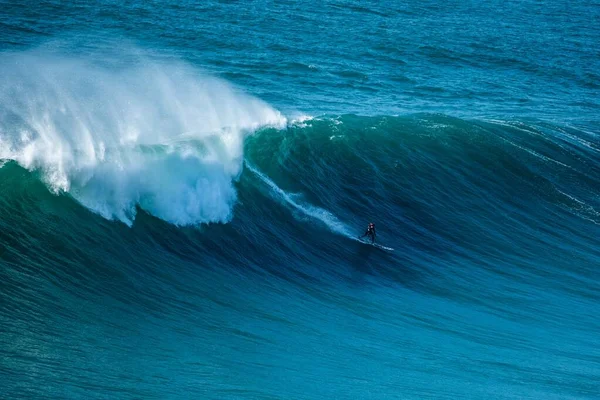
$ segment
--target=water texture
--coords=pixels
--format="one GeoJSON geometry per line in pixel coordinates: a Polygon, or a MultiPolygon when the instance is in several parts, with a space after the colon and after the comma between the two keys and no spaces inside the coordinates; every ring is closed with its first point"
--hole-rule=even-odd
{"type": "Polygon", "coordinates": [[[600,3],[555,1],[491,2],[268,1],[120,2],[94,0],[89,2],[0,2],[0,398],[5,399],[592,399],[600,397],[600,249],[600,100],[600,3]],[[378,242],[395,250],[387,251],[357,242],[369,221],[376,223],[378,242]]]}

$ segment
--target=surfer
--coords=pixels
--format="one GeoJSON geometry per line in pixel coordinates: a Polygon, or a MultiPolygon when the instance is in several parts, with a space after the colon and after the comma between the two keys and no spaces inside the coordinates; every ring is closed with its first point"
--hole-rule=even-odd
{"type": "Polygon", "coordinates": [[[369,223],[368,226],[367,230],[364,235],[360,236],[359,239],[361,239],[366,236],[367,238],[368,236],[371,240],[372,245],[373,244],[375,240],[376,234],[374,223],[369,223]]]}

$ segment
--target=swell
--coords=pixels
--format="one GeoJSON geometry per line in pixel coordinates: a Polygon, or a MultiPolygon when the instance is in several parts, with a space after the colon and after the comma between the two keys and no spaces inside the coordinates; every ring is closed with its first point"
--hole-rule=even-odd
{"type": "Polygon", "coordinates": [[[589,312],[597,301],[600,277],[596,267],[600,254],[596,245],[600,219],[597,193],[600,181],[596,133],[537,121],[501,120],[464,120],[441,115],[419,115],[367,117],[349,115],[311,119],[289,125],[286,130],[263,129],[246,140],[246,160],[253,168],[243,178],[265,194],[264,202],[272,201],[269,212],[259,214],[267,230],[273,229],[282,242],[283,254],[301,246],[303,252],[277,262],[289,271],[300,269],[314,279],[313,285],[355,280],[357,274],[371,276],[370,283],[380,285],[399,285],[428,295],[465,303],[477,309],[515,321],[527,320],[560,330],[565,326],[599,327],[589,312]],[[379,242],[397,250],[391,254],[375,254],[347,239],[359,234],[369,221],[376,222],[379,242]]]}
{"type": "MultiPolygon", "coordinates": [[[[579,393],[593,393],[597,351],[592,339],[600,327],[595,310],[600,299],[597,198],[598,176],[595,133],[546,123],[526,121],[469,121],[438,115],[364,117],[345,115],[301,120],[282,129],[264,128],[245,138],[243,169],[234,184],[237,195],[229,222],[179,226],[151,214],[138,205],[131,226],[101,216],[67,192],[52,193],[45,182],[43,171],[30,171],[10,160],[0,170],[0,318],[9,322],[1,339],[4,348],[16,350],[6,366],[14,395],[36,390],[37,385],[22,386],[19,375],[34,383],[41,373],[32,373],[28,359],[48,365],[75,359],[87,368],[77,369],[60,383],[74,386],[106,375],[105,362],[97,362],[98,353],[126,371],[137,370],[140,361],[161,373],[165,359],[174,366],[187,357],[195,363],[218,362],[224,351],[239,355],[240,347],[250,352],[286,346],[314,361],[315,354],[303,336],[339,353],[363,346],[359,339],[367,326],[373,350],[360,359],[376,363],[399,346],[389,345],[390,337],[434,337],[457,346],[474,346],[483,363],[465,362],[478,375],[483,364],[500,376],[539,379],[550,371],[579,386],[579,393]],[[390,253],[353,241],[370,220],[377,224],[378,242],[396,249],[390,253]],[[530,365],[531,354],[546,358],[543,370],[530,365]],[[68,341],[73,332],[83,332],[79,348],[68,341]],[[127,359],[135,347],[145,349],[131,361],[127,359]],[[206,338],[212,345],[200,348],[198,338],[206,338]]],[[[147,397],[149,389],[132,380],[107,384],[134,397],[147,397]]],[[[409,343],[402,348],[429,361],[437,341],[420,346],[409,343]]],[[[180,368],[179,381],[197,380],[197,365],[180,368]]],[[[552,385],[539,380],[540,390],[550,390],[552,385]]],[[[222,385],[217,376],[208,385],[222,385]]]]}
{"type": "MultiPolygon", "coordinates": [[[[376,222],[381,243],[399,250],[393,256],[430,271],[432,260],[445,265],[459,259],[476,260],[504,275],[515,269],[536,276],[549,276],[558,287],[576,286],[592,297],[597,275],[593,266],[600,255],[595,245],[600,217],[597,195],[600,174],[595,134],[563,126],[519,121],[467,121],[440,115],[427,115],[367,117],[346,115],[297,121],[283,129],[265,128],[246,138],[244,148],[246,162],[238,181],[232,187],[236,194],[229,219],[209,218],[200,221],[231,222],[225,225],[194,226],[185,233],[194,239],[167,246],[167,252],[186,254],[188,246],[221,257],[232,257],[227,251],[242,247],[271,248],[276,259],[284,254],[278,247],[299,255],[298,246],[320,260],[330,257],[352,263],[344,254],[346,248],[356,246],[347,240],[358,236],[368,221],[376,222]],[[214,243],[213,232],[220,238],[233,237],[230,249],[214,243]],[[565,272],[571,275],[562,282],[565,272]]],[[[73,229],[88,237],[88,216],[77,203],[83,204],[77,193],[65,192],[59,195],[43,194],[39,180],[46,182],[45,171],[28,172],[9,161],[0,171],[2,175],[4,211],[7,217],[17,215],[18,219],[6,225],[21,226],[23,237],[33,237],[37,226],[47,224],[46,218],[73,220],[73,229]],[[53,204],[49,209],[40,208],[40,204],[53,204]],[[65,208],[74,215],[64,217],[65,208]],[[18,183],[22,189],[14,191],[13,186],[18,183]],[[18,222],[31,220],[30,226],[18,222]]],[[[144,226],[153,226],[152,208],[142,200],[133,205],[135,215],[143,210],[144,226]]],[[[161,147],[152,146],[139,151],[156,155],[165,150],[161,147]]],[[[201,188],[197,195],[214,198],[214,190],[201,188]]],[[[202,179],[203,171],[192,168],[191,179],[202,179]]],[[[178,225],[178,220],[155,215],[169,223],[160,226],[178,225]]],[[[181,200],[177,199],[163,206],[178,208],[181,200]]],[[[167,239],[160,237],[152,240],[164,244],[167,239]]],[[[113,223],[101,222],[103,227],[112,227],[113,223]]],[[[107,198],[105,193],[96,193],[99,198],[107,198]]],[[[117,235],[129,235],[126,228],[117,235]]],[[[169,192],[171,187],[155,188],[169,192]]]]}

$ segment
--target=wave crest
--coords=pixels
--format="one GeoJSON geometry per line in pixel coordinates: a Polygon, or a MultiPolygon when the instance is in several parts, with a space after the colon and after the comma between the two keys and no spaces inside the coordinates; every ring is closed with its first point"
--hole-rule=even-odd
{"type": "Polygon", "coordinates": [[[136,66],[120,69],[103,67],[88,61],[29,52],[5,56],[0,63],[0,73],[5,77],[0,84],[0,158],[14,160],[27,169],[41,172],[45,183],[54,193],[67,192],[87,207],[105,217],[131,224],[138,206],[159,218],[180,225],[229,221],[236,194],[233,182],[239,175],[242,167],[244,137],[261,126],[285,126],[287,120],[277,111],[261,100],[239,92],[225,82],[205,75],[182,63],[161,63],[146,61],[136,66]]]}

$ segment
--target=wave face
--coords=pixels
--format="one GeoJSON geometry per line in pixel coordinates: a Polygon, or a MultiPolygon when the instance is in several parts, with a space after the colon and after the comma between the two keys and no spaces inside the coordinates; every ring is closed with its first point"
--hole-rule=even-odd
{"type": "MultiPolygon", "coordinates": [[[[106,110],[81,120],[83,142],[59,130],[75,120],[55,114],[44,126],[31,114],[19,114],[13,125],[32,132],[22,145],[12,135],[11,155],[0,170],[2,215],[1,316],[5,330],[0,339],[6,361],[3,370],[11,397],[36,397],[49,393],[75,398],[115,392],[119,398],[153,397],[296,398],[406,394],[406,398],[478,396],[564,398],[594,396],[598,376],[597,305],[600,298],[597,239],[600,232],[598,148],[595,133],[541,122],[510,120],[464,120],[437,114],[369,117],[346,115],[299,120],[285,126],[260,128],[249,136],[240,132],[265,124],[281,123],[280,116],[265,104],[217,86],[248,111],[225,122],[216,118],[210,129],[182,142],[174,132],[191,131],[182,117],[178,130],[142,132],[123,143],[108,136],[102,156],[96,129],[118,126],[117,118],[106,121],[106,110]],[[376,222],[379,242],[396,250],[390,253],[355,241],[368,221],[376,222]],[[50,158],[49,147],[62,148],[61,157],[50,158]],[[127,188],[149,173],[148,183],[127,188]],[[78,143],[90,144],[77,152],[67,152],[78,143]],[[227,223],[177,227],[203,221],[227,223]],[[181,204],[193,201],[201,206],[189,208],[181,204]],[[145,194],[161,199],[150,204],[145,194]]],[[[151,96],[141,96],[139,102],[154,104],[151,96]]]]}

